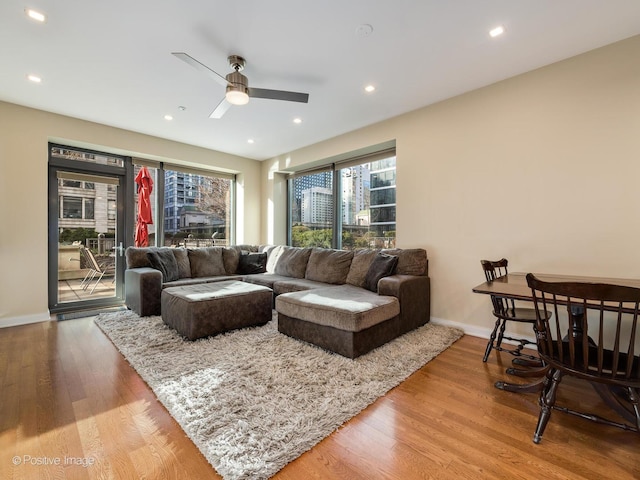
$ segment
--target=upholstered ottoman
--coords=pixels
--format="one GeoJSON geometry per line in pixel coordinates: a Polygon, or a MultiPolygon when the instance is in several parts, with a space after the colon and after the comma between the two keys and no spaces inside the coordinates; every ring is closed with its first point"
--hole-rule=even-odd
{"type": "Polygon", "coordinates": [[[162,318],[165,323],[176,330],[185,337],[192,340],[240,328],[266,324],[272,317],[272,290],[266,287],[237,281],[223,281],[217,282],[164,288],[161,294],[161,304],[162,318]]]}
{"type": "Polygon", "coordinates": [[[313,344],[349,358],[355,358],[390,341],[403,333],[400,324],[400,306],[397,298],[390,296],[384,296],[361,288],[348,285],[342,285],[277,295],[275,304],[278,315],[278,330],[287,335],[313,344]]]}

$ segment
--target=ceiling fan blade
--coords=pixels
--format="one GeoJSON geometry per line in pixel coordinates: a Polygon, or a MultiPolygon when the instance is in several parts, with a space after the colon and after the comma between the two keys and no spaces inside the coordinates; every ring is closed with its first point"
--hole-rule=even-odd
{"type": "Polygon", "coordinates": [[[259,88],[249,88],[249,97],[269,99],[288,101],[299,102],[304,103],[308,103],[309,94],[305,93],[294,92],[277,90],[263,89],[259,88]]]}
{"type": "Polygon", "coordinates": [[[230,103],[225,99],[227,98],[223,98],[221,102],[217,105],[213,112],[210,114],[209,118],[218,119],[222,117],[227,110],[231,107],[231,103],[230,103]]]}
{"type": "Polygon", "coordinates": [[[173,55],[188,64],[200,71],[208,75],[222,85],[226,87],[228,83],[225,77],[219,74],[200,62],[189,55],[183,52],[172,52],[172,56],[173,55]]]}

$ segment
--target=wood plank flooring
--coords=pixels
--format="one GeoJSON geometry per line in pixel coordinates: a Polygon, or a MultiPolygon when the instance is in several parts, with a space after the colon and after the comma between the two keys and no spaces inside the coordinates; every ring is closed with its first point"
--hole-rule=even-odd
{"type": "MultiPolygon", "coordinates": [[[[640,478],[640,436],[555,412],[540,445],[531,443],[538,412],[537,395],[501,392],[492,386],[497,379],[508,379],[504,372],[512,357],[493,353],[488,364],[482,364],[485,340],[466,336],[415,374],[273,477],[281,480],[326,479],[627,479],[640,478]]],[[[220,478],[142,380],[89,318],[0,329],[0,479],[135,479],[215,479],[220,478]]],[[[588,384],[567,380],[560,390],[560,400],[571,399],[604,415],[613,416],[588,384]]]]}

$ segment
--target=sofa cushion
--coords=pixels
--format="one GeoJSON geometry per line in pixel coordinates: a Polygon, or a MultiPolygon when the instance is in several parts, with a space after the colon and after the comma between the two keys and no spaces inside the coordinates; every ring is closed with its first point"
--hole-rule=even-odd
{"type": "Polygon", "coordinates": [[[131,268],[152,267],[147,256],[147,253],[156,249],[152,247],[140,248],[142,247],[128,247],[125,251],[125,255],[127,268],[131,268]]]}
{"type": "Polygon", "coordinates": [[[346,278],[346,283],[359,287],[364,287],[366,274],[373,260],[379,251],[375,250],[363,249],[355,252],[348,274],[346,278]]]}
{"type": "Polygon", "coordinates": [[[275,266],[274,273],[295,278],[304,278],[312,248],[288,247],[283,247],[283,248],[275,266]]]}
{"type": "Polygon", "coordinates": [[[237,272],[239,274],[249,274],[266,273],[267,253],[242,253],[239,257],[237,272]]]}
{"type": "Polygon", "coordinates": [[[207,248],[193,249],[189,249],[188,252],[191,269],[191,276],[195,278],[209,276],[226,275],[226,271],[224,265],[222,253],[223,249],[222,247],[205,247],[207,248]]]}
{"type": "Polygon", "coordinates": [[[201,284],[221,282],[222,281],[228,281],[232,280],[237,281],[242,281],[243,277],[239,275],[223,275],[221,276],[206,277],[192,278],[184,278],[180,279],[170,282],[166,282],[162,284],[162,289],[175,286],[181,286],[201,284]]]}
{"type": "Polygon", "coordinates": [[[269,287],[273,289],[276,282],[281,281],[287,281],[292,279],[286,276],[279,275],[267,272],[267,273],[258,274],[254,274],[244,275],[241,279],[246,282],[269,287]]]}
{"type": "Polygon", "coordinates": [[[173,253],[170,249],[157,249],[146,253],[151,267],[162,272],[163,278],[163,282],[168,282],[178,280],[179,276],[178,265],[175,257],[173,253]]]}
{"type": "Polygon", "coordinates": [[[365,288],[373,292],[377,292],[377,288],[378,282],[381,278],[392,275],[395,271],[398,263],[398,256],[385,254],[380,252],[374,258],[369,268],[365,277],[365,288]]]}
{"type": "Polygon", "coordinates": [[[268,258],[266,267],[267,273],[275,273],[275,267],[285,247],[280,245],[276,246],[270,245],[264,247],[263,252],[267,253],[267,258],[268,258]]]}
{"type": "Polygon", "coordinates": [[[230,247],[224,247],[222,251],[223,262],[226,274],[230,275],[238,273],[238,265],[241,252],[240,248],[236,246],[232,246],[230,247]]]}
{"type": "Polygon", "coordinates": [[[332,284],[344,284],[348,275],[352,260],[354,255],[352,251],[337,250],[318,248],[314,248],[310,254],[304,278],[310,280],[332,284]]]}
{"type": "Polygon", "coordinates": [[[191,277],[191,271],[187,248],[173,248],[169,250],[171,250],[176,260],[178,269],[178,277],[179,279],[191,277]]]}
{"type": "Polygon", "coordinates": [[[360,331],[399,315],[400,309],[398,298],[378,295],[361,288],[348,285],[343,285],[283,294],[276,297],[276,310],[289,317],[352,332],[360,331]]]}
{"type": "Polygon", "coordinates": [[[275,282],[271,288],[273,289],[275,295],[285,293],[315,289],[320,288],[325,288],[329,286],[329,284],[306,279],[296,279],[290,278],[287,280],[279,280],[275,282]]]}
{"type": "Polygon", "coordinates": [[[428,263],[426,250],[421,248],[416,248],[412,249],[383,249],[382,252],[386,254],[398,256],[398,264],[395,273],[406,275],[418,275],[416,276],[428,275],[428,263]]]}

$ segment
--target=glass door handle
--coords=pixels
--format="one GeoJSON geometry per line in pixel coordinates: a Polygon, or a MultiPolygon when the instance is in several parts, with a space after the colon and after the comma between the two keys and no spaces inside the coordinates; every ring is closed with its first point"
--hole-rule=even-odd
{"type": "Polygon", "coordinates": [[[119,246],[116,247],[116,249],[120,257],[124,256],[124,249],[123,244],[124,243],[120,242],[119,246]]]}

